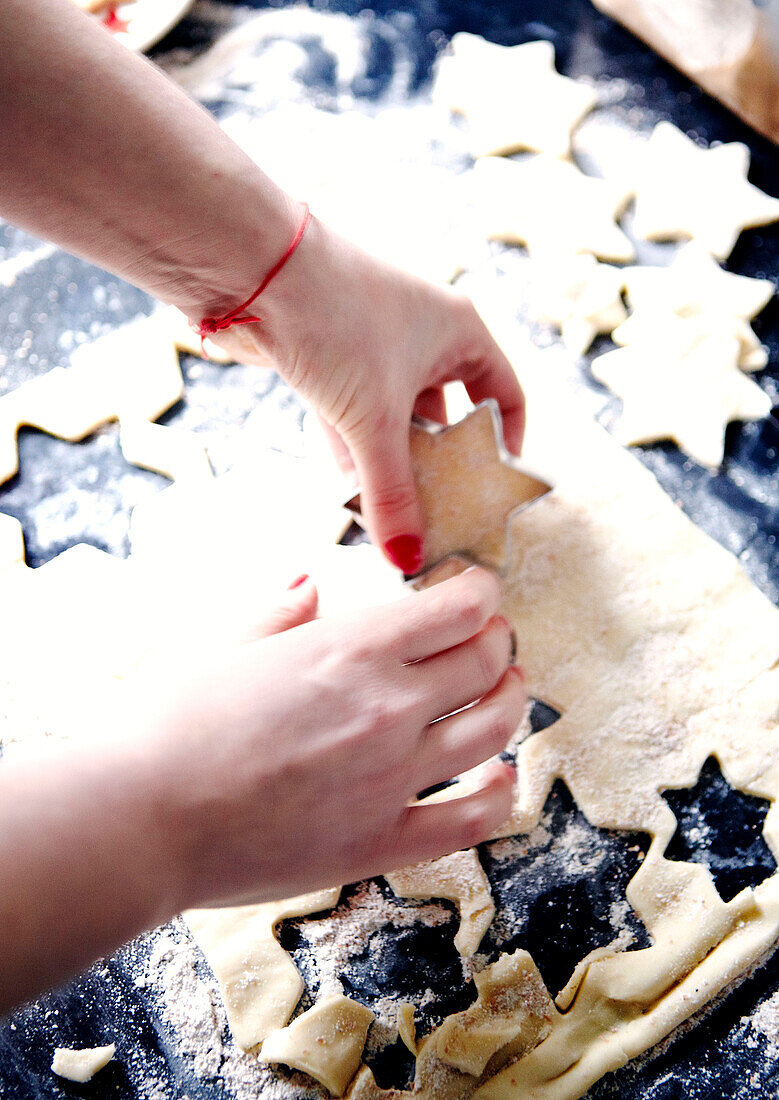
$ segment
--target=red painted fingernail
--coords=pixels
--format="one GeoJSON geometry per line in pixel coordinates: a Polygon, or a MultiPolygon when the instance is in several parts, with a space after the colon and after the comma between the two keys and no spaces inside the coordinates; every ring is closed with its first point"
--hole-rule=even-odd
{"type": "Polygon", "coordinates": [[[309,578],[308,574],[304,573],[298,577],[288,586],[288,590],[292,590],[297,588],[306,582],[309,578]]]}
{"type": "Polygon", "coordinates": [[[385,543],[384,550],[390,561],[405,574],[414,574],[419,571],[423,563],[422,542],[418,536],[412,535],[399,535],[390,539],[385,543]]]}

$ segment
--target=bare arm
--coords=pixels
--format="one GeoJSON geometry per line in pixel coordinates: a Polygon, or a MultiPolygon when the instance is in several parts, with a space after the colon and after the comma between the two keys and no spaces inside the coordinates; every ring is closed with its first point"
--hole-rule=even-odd
{"type": "Polygon", "coordinates": [[[501,750],[520,720],[526,700],[522,682],[508,670],[510,639],[506,621],[494,616],[501,594],[495,578],[480,569],[471,572],[395,604],[337,620],[315,620],[317,593],[310,580],[288,592],[284,604],[266,621],[248,621],[246,634],[186,672],[139,681],[90,742],[45,749],[31,759],[0,763],[0,1013],[68,976],[137,933],[193,905],[271,900],[359,879],[482,841],[509,814],[513,776],[505,765],[493,760],[478,787],[455,801],[409,807],[416,792],[475,765],[501,750]],[[442,721],[437,719],[478,698],[479,704],[442,721]]]}
{"type": "Polygon", "coordinates": [[[221,131],[212,118],[149,62],[129,52],[69,0],[0,0],[0,213],[11,222],[96,263],[196,317],[218,314],[244,300],[287,246],[299,219],[295,204],[221,131]]]}
{"type": "MultiPolygon", "coordinates": [[[[0,0],[0,215],[99,264],[182,309],[193,320],[222,315],[246,300],[289,245],[300,221],[300,209],[220,129],[214,121],[150,63],[129,53],[68,0],[0,0]]],[[[519,451],[524,423],[524,400],[513,370],[466,299],[383,265],[314,221],[290,263],[262,296],[262,322],[226,334],[227,346],[240,344],[243,361],[271,364],[312,403],[330,429],[338,460],[356,468],[363,490],[364,513],[375,542],[406,572],[415,572],[425,559],[423,522],[411,471],[408,423],[413,412],[442,417],[441,385],[461,379],[475,401],[494,396],[502,408],[507,446],[519,451]]]]}
{"type": "MultiPolygon", "coordinates": [[[[492,618],[500,600],[496,587],[478,571],[438,592],[414,597],[419,619],[411,632],[408,604],[390,619],[384,611],[343,624],[313,623],[229,651],[159,713],[163,701],[152,691],[142,697],[131,734],[115,747],[0,768],[0,930],[14,951],[0,957],[0,1011],[186,905],[219,899],[281,896],[355,878],[474,843],[493,829],[509,810],[511,777],[496,763],[473,794],[440,807],[408,808],[414,792],[477,763],[499,750],[519,721],[524,697],[517,678],[506,674],[509,646],[506,624],[492,618]],[[442,724],[435,720],[478,698],[480,705],[442,724]]],[[[133,56],[64,0],[0,0],[0,214],[178,305],[194,319],[227,312],[247,297],[286,248],[299,222],[299,209],[221,132],[215,122],[148,63],[133,56]]],[[[475,401],[494,395],[503,407],[508,443],[518,449],[522,431],[522,395],[512,370],[466,299],[382,265],[314,221],[296,254],[263,296],[262,323],[234,331],[249,361],[272,362],[314,405],[347,448],[360,474],[366,511],[375,539],[398,564],[421,564],[423,529],[408,453],[411,411],[436,404],[443,382],[462,378],[475,401]]]]}

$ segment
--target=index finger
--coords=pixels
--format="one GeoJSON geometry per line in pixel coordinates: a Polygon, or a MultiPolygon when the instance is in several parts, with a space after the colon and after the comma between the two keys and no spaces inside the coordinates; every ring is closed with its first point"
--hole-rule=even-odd
{"type": "Polygon", "coordinates": [[[474,405],[489,398],[497,399],[502,417],[504,440],[508,449],[515,455],[520,455],[525,429],[525,403],[524,394],[511,364],[488,335],[490,346],[482,357],[468,365],[468,369],[463,372],[462,379],[469,396],[474,405]]]}

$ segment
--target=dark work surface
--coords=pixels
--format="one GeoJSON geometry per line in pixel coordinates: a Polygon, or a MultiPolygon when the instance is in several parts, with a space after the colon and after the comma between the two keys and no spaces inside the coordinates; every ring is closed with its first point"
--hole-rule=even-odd
{"type": "MultiPolygon", "coordinates": [[[[352,91],[379,109],[391,75],[385,27],[399,26],[415,63],[411,87],[424,88],[435,56],[453,33],[466,29],[507,45],[543,36],[554,42],[561,72],[629,81],[624,108],[640,107],[645,120],[669,119],[703,141],[746,141],[752,152],[751,181],[776,194],[777,156],[774,148],[584,0],[502,2],[422,0],[416,3],[374,3],[369,63],[352,91]]],[[[0,1026],[0,1096],[9,1100],[82,1097],[146,1100],[152,1077],[166,1097],[212,1100],[229,1096],[218,1082],[198,1079],[165,1024],[153,994],[134,985],[150,947],[143,937],[71,984],[18,1012],[0,1026]],[[117,1060],[88,1085],[73,1085],[52,1077],[49,1066],[54,1045],[91,1046],[117,1040],[117,1060]]],[[[526,919],[520,928],[491,929],[483,946],[488,952],[525,945],[532,952],[553,993],[565,983],[576,961],[614,936],[610,913],[646,851],[646,838],[590,828],[563,785],[555,785],[543,818],[551,837],[512,858],[496,859],[487,845],[481,854],[497,900],[526,919]],[[569,863],[564,840],[570,828],[587,833],[593,860],[585,873],[569,863]]],[[[40,565],[74,542],[86,541],[126,556],[129,511],[138,498],[162,484],[162,479],[124,464],[114,427],[107,427],[79,448],[27,431],[20,440],[21,474],[0,490],[0,510],[18,516],[25,526],[30,564],[40,565]],[[45,503],[77,486],[94,501],[51,526],[45,503]]],[[[779,986],[779,954],[658,1054],[602,1079],[587,1093],[591,1100],[657,1100],[778,1097],[779,1065],[765,1038],[750,1028],[748,1018],[779,986]]],[[[739,556],[757,584],[776,601],[779,597],[779,420],[730,426],[725,464],[717,473],[701,469],[669,444],[643,448],[637,453],[697,524],[739,556]]],[[[70,347],[153,307],[146,295],[58,251],[0,296],[0,347],[8,389],[56,365],[68,366],[70,347]]],[[[695,789],[667,794],[681,825],[667,855],[706,862],[723,892],[760,881],[775,865],[759,833],[766,806],[732,791],[711,761],[695,789]]],[[[463,983],[452,939],[457,922],[432,928],[404,929],[381,954],[369,949],[350,963],[343,976],[345,992],[368,1004],[383,996],[414,1000],[431,987],[438,997],[419,1021],[428,1026],[471,1001],[474,989],[463,983]]],[[[276,377],[238,367],[226,369],[183,358],[188,392],[165,419],[199,431],[216,456],[219,443],[235,434],[256,402],[269,409],[270,444],[282,447],[302,415],[299,402],[276,377]]],[[[774,228],[744,233],[726,266],[742,274],[776,276],[779,236],[774,228]]],[[[753,325],[772,359],[757,379],[779,404],[779,304],[775,298],[753,325]]],[[[312,994],[317,990],[316,960],[307,948],[305,920],[286,922],[280,936],[299,964],[312,994]]],[[[403,1049],[389,1048],[371,1060],[380,1083],[401,1085],[413,1068],[403,1049]]],[[[159,49],[208,44],[213,30],[194,10],[159,49]]],[[[329,72],[325,53],[312,50],[307,79],[326,95],[329,72]]],[[[0,259],[36,244],[24,235],[0,227],[0,259]]],[[[640,921],[628,911],[624,922],[637,950],[648,941],[640,921]]],[[[355,15],[364,10],[360,3],[315,4],[316,8],[355,15]]],[[[538,729],[555,719],[538,711],[538,729]]]]}

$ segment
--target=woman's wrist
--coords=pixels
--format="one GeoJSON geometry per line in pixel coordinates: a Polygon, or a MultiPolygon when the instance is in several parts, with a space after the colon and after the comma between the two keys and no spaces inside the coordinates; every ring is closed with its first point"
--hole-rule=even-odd
{"type": "Polygon", "coordinates": [[[234,309],[249,297],[289,245],[299,223],[300,205],[257,170],[246,178],[234,178],[215,172],[209,183],[200,185],[200,207],[214,211],[207,218],[202,214],[184,240],[167,237],[166,227],[160,227],[163,243],[155,246],[155,272],[146,271],[147,261],[140,261],[126,276],[163,300],[178,307],[195,325],[206,318],[220,317],[234,309]]]}

